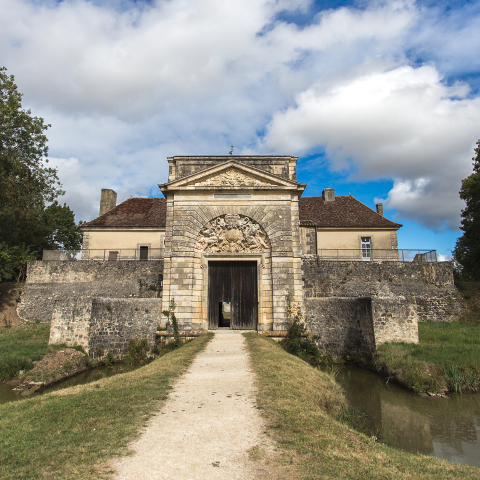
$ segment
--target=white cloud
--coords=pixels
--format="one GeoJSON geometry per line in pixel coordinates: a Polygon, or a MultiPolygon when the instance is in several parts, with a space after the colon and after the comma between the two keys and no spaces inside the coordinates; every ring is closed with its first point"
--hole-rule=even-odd
{"type": "Polygon", "coordinates": [[[441,76],[480,68],[477,52],[480,45],[478,1],[445,15],[433,8],[421,8],[411,0],[372,1],[357,9],[351,6],[322,11],[305,27],[276,19],[283,10],[308,12],[312,0],[159,0],[150,2],[66,0],[62,1],[0,0],[0,55],[3,63],[15,76],[26,105],[53,125],[48,134],[51,154],[67,193],[65,200],[77,211],[77,218],[88,219],[96,215],[100,188],[116,188],[120,199],[144,192],[167,180],[166,156],[178,154],[225,154],[233,143],[238,153],[267,152],[298,154],[325,147],[333,169],[346,169],[363,179],[392,178],[395,184],[385,201],[386,207],[432,227],[457,226],[459,217],[458,181],[469,173],[472,144],[478,137],[479,101],[464,84],[448,86],[441,76]],[[418,57],[427,64],[413,66],[418,57]]]}
{"type": "Polygon", "coordinates": [[[386,201],[386,207],[395,209],[408,218],[412,218],[432,228],[457,228],[461,204],[458,194],[461,179],[468,175],[471,170],[470,162],[472,147],[479,134],[480,116],[480,98],[467,98],[468,86],[461,84],[448,87],[442,83],[439,74],[434,67],[426,66],[415,69],[407,65],[387,71],[373,72],[366,75],[348,78],[342,82],[320,82],[297,96],[296,105],[274,116],[262,145],[267,151],[288,150],[306,152],[317,146],[323,146],[335,170],[354,168],[359,179],[394,178],[395,184],[386,201]]]}

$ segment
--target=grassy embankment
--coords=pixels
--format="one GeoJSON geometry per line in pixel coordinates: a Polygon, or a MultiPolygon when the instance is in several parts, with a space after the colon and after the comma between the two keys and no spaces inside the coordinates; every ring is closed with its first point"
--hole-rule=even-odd
{"type": "Polygon", "coordinates": [[[48,345],[50,328],[50,324],[37,324],[34,323],[10,328],[0,328],[0,380],[7,380],[17,375],[20,370],[27,371],[34,367],[32,362],[41,359],[47,352],[60,349],[66,347],[63,345],[48,345]]]}
{"type": "Polygon", "coordinates": [[[448,390],[452,392],[473,391],[479,391],[480,385],[480,283],[465,283],[458,286],[466,301],[466,311],[458,322],[450,323],[425,322],[419,324],[419,344],[386,344],[379,347],[373,361],[374,368],[395,380],[406,387],[419,392],[448,390]]]}
{"type": "Polygon", "coordinates": [[[127,444],[134,439],[153,411],[157,411],[171,388],[171,383],[187,369],[196,354],[204,348],[211,336],[206,335],[199,338],[135,371],[108,378],[92,384],[74,387],[32,398],[0,405],[0,428],[3,433],[0,437],[0,478],[22,480],[43,478],[76,479],[104,478],[109,475],[105,463],[112,456],[127,453],[127,444]]]}
{"type": "Polygon", "coordinates": [[[247,338],[259,384],[257,402],[269,427],[269,431],[285,452],[286,459],[295,465],[300,478],[311,480],[320,479],[356,479],[360,478],[383,479],[480,479],[480,468],[457,465],[430,457],[413,455],[376,443],[340,421],[345,415],[346,409],[341,389],[330,376],[310,366],[300,359],[287,353],[271,340],[254,334],[248,334],[247,338]]]}

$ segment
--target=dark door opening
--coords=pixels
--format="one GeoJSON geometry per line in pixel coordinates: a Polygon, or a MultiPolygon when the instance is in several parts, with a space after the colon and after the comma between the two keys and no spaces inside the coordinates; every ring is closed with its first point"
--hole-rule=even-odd
{"type": "Polygon", "coordinates": [[[208,280],[208,308],[209,328],[228,327],[232,329],[256,329],[258,317],[257,270],[257,265],[255,261],[209,261],[208,280]]]}
{"type": "Polygon", "coordinates": [[[219,322],[218,326],[224,328],[229,328],[230,326],[230,320],[231,304],[228,302],[219,302],[219,322]]]}
{"type": "Polygon", "coordinates": [[[140,246],[140,260],[148,260],[148,253],[149,247],[147,246],[140,246]]]}

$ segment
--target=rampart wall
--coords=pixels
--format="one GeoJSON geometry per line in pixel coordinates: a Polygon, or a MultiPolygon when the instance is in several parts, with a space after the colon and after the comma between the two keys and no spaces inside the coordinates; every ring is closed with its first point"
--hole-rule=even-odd
{"type": "Polygon", "coordinates": [[[303,256],[304,299],[328,297],[359,297],[402,298],[405,304],[413,304],[417,312],[419,321],[433,320],[438,321],[454,321],[462,312],[462,308],[453,278],[453,266],[451,262],[397,262],[393,261],[377,262],[343,262],[322,260],[314,256],[303,256]]]}
{"type": "Polygon", "coordinates": [[[32,321],[50,322],[52,318],[53,306],[57,299],[73,299],[81,297],[144,298],[154,298],[161,297],[163,266],[163,260],[152,261],[117,261],[113,262],[81,261],[36,261],[28,263],[27,278],[21,301],[17,310],[21,318],[32,321]]]}
{"type": "Polygon", "coordinates": [[[304,298],[307,328],[318,337],[317,344],[338,356],[349,354],[354,355],[368,355],[374,352],[378,345],[390,341],[418,342],[418,321],[432,320],[439,321],[453,321],[461,314],[462,309],[458,294],[453,282],[453,268],[450,262],[429,263],[375,262],[342,262],[321,260],[314,256],[303,256],[304,298]]]}
{"type": "Polygon", "coordinates": [[[103,298],[77,297],[75,298],[58,299],[54,302],[49,343],[56,344],[65,343],[69,345],[81,345],[92,358],[96,358],[101,350],[105,354],[110,352],[118,358],[122,358],[127,352],[130,339],[147,339],[150,347],[154,344],[159,321],[162,316],[161,309],[161,298],[103,298]]]}
{"type": "Polygon", "coordinates": [[[393,341],[418,343],[418,318],[414,306],[405,302],[403,298],[392,298],[364,297],[360,298],[346,297],[318,297],[305,299],[307,316],[306,321],[308,329],[318,338],[316,342],[320,348],[327,350],[336,356],[354,355],[368,357],[373,353],[380,344],[393,341]]]}
{"type": "MultiPolygon", "coordinates": [[[[452,264],[448,262],[436,263],[366,262],[341,262],[320,260],[314,256],[303,256],[304,305],[307,327],[318,337],[318,345],[337,355],[369,355],[382,343],[390,341],[418,342],[418,320],[450,321],[458,318],[462,310],[457,291],[454,285],[452,264]]],[[[127,261],[105,262],[83,261],[45,261],[29,263],[26,284],[18,310],[22,317],[29,320],[52,321],[51,343],[80,344],[94,357],[99,347],[119,355],[125,351],[130,339],[146,337],[152,344],[158,324],[162,321],[162,287],[163,261],[127,261]]]]}

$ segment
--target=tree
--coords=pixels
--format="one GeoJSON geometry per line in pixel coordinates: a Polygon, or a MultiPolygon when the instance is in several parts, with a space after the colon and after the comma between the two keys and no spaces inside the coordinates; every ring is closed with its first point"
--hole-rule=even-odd
{"type": "Polygon", "coordinates": [[[466,202],[466,208],[462,210],[461,230],[465,233],[457,240],[453,255],[455,261],[462,277],[466,280],[480,281],[480,140],[476,142],[475,155],[472,159],[473,161],[473,173],[462,181],[462,186],[460,192],[460,198],[466,202]]]}
{"type": "Polygon", "coordinates": [[[50,125],[44,123],[43,118],[32,116],[30,110],[23,109],[21,104],[22,94],[18,92],[13,75],[8,75],[5,67],[0,67],[0,263],[0,281],[18,276],[19,266],[25,263],[25,259],[40,258],[42,249],[62,247],[76,249],[80,248],[81,242],[80,233],[74,222],[73,212],[65,204],[62,208],[55,199],[64,193],[59,182],[56,169],[48,167],[48,150],[45,132],[50,125]]]}

